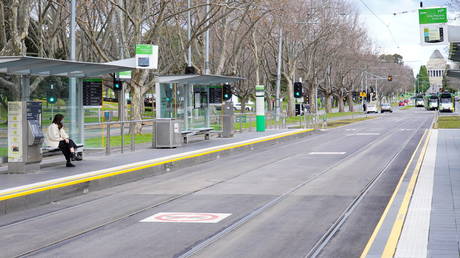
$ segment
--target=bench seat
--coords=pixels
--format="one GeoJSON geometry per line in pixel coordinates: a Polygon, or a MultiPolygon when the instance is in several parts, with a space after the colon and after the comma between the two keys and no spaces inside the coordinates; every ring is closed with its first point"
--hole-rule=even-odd
{"type": "MultiPolygon", "coordinates": [[[[59,148],[55,148],[48,146],[43,146],[42,149],[42,156],[46,157],[51,156],[62,154],[59,148]]],[[[78,157],[82,159],[83,159],[83,149],[84,145],[82,144],[75,144],[77,145],[77,149],[75,151],[78,157]]]]}
{"type": "Polygon", "coordinates": [[[204,139],[207,140],[211,139],[210,138],[210,133],[214,130],[211,128],[200,128],[196,129],[183,131],[181,132],[184,142],[184,144],[187,144],[189,141],[189,137],[197,135],[204,135],[204,139]]]}

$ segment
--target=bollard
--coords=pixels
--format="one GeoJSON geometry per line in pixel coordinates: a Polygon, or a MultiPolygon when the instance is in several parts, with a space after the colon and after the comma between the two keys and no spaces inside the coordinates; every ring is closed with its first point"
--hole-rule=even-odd
{"type": "Polygon", "coordinates": [[[107,124],[106,133],[106,155],[110,155],[111,150],[110,145],[110,124],[107,124]]]}

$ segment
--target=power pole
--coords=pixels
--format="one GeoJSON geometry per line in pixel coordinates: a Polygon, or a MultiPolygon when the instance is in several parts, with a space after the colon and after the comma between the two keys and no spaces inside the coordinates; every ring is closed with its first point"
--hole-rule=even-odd
{"type": "Polygon", "coordinates": [[[207,28],[206,33],[205,52],[205,56],[204,73],[206,74],[210,74],[209,56],[210,46],[210,37],[209,24],[210,4],[210,0],[207,0],[206,4],[206,21],[207,19],[206,26],[207,28]]]}
{"type": "MultiPolygon", "coordinates": [[[[69,77],[69,94],[70,116],[70,133],[71,137],[75,138],[77,133],[77,96],[76,77],[69,77]]],[[[70,60],[75,62],[76,58],[76,0],[71,0],[71,9],[70,32],[70,60]]],[[[84,139],[74,139],[77,141],[81,141],[84,139]]]]}

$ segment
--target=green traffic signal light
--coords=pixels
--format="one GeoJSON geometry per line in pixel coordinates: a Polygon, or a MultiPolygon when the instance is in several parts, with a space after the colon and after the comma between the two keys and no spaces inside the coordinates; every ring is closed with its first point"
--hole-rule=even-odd
{"type": "Polygon", "coordinates": [[[47,96],[47,102],[51,104],[55,104],[57,102],[57,98],[53,96],[49,96],[48,98],[47,96]]]}

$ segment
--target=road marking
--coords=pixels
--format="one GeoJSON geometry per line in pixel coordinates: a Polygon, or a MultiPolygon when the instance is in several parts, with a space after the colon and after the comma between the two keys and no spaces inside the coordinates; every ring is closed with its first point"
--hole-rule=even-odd
{"type": "Polygon", "coordinates": [[[345,136],[377,136],[381,134],[379,133],[357,133],[353,134],[345,134],[345,136]]]}
{"type": "Polygon", "coordinates": [[[174,223],[217,223],[230,216],[232,214],[226,213],[201,213],[179,212],[161,212],[146,218],[139,222],[153,222],[174,223]]]}
{"type": "Polygon", "coordinates": [[[342,155],[346,154],[346,152],[310,152],[309,155],[342,155]]]}
{"type": "Polygon", "coordinates": [[[379,133],[357,133],[354,135],[359,136],[376,136],[381,134],[379,133]]]}
{"type": "Polygon", "coordinates": [[[360,257],[363,258],[367,257],[368,254],[381,228],[395,199],[397,194],[400,189],[404,179],[409,169],[409,168],[415,157],[415,156],[423,142],[424,137],[425,138],[425,142],[418,161],[420,161],[420,159],[423,155],[428,143],[431,131],[428,130],[428,134],[426,130],[419,142],[408,163],[389,201],[382,215],[373,232],[360,257]]]}

